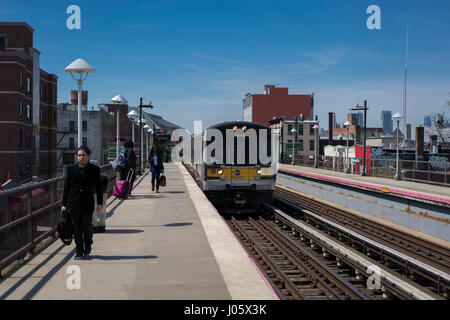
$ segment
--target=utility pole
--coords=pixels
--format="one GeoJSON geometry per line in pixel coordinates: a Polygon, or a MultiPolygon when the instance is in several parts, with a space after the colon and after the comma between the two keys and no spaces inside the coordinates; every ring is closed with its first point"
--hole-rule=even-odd
{"type": "Polygon", "coordinates": [[[148,105],[143,105],[142,100],[143,102],[143,98],[141,97],[140,96],[140,101],[139,108],[140,112],[139,113],[139,135],[140,153],[140,157],[139,172],[142,174],[143,153],[142,128],[142,108],[146,107],[151,109],[154,107],[151,105],[151,101],[148,105]]]}

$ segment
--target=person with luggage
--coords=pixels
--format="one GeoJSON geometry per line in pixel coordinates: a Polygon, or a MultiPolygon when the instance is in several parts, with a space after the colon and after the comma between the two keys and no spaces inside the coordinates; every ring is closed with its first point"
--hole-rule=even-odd
{"type": "Polygon", "coordinates": [[[152,191],[154,191],[155,189],[155,181],[156,179],[156,193],[159,193],[160,179],[160,174],[165,171],[164,170],[163,162],[162,161],[161,156],[158,151],[156,145],[153,145],[149,156],[150,170],[152,174],[152,191]]]}
{"type": "Polygon", "coordinates": [[[134,149],[134,143],[131,141],[127,141],[124,146],[125,146],[125,152],[124,157],[125,159],[124,174],[121,180],[125,180],[127,176],[131,173],[132,175],[131,179],[130,192],[130,197],[131,195],[132,188],[135,180],[136,170],[136,155],[134,149]]]}
{"type": "Polygon", "coordinates": [[[90,254],[93,241],[92,238],[93,233],[92,226],[92,218],[95,206],[94,197],[94,192],[96,192],[97,198],[97,210],[101,211],[103,207],[103,193],[100,172],[100,168],[96,165],[89,163],[90,151],[89,147],[83,146],[77,149],[77,154],[78,162],[67,169],[64,185],[61,211],[69,215],[72,221],[74,228],[74,235],[76,247],[76,255],[75,259],[81,259],[90,254]]]}

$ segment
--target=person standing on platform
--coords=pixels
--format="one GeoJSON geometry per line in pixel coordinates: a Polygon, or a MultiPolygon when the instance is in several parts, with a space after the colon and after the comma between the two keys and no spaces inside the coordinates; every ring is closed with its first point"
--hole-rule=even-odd
{"type": "Polygon", "coordinates": [[[128,141],[124,144],[125,150],[125,151],[124,155],[126,162],[124,169],[124,176],[122,180],[125,180],[130,171],[132,175],[131,185],[131,188],[130,197],[135,179],[136,173],[136,155],[134,149],[134,144],[132,141],[128,141]]]}
{"type": "Polygon", "coordinates": [[[160,177],[160,173],[164,172],[164,168],[162,160],[160,155],[157,149],[156,145],[153,145],[149,157],[150,166],[150,170],[152,174],[152,191],[154,191],[155,189],[155,181],[156,179],[156,193],[159,193],[160,177]]]}
{"type": "Polygon", "coordinates": [[[76,247],[76,255],[75,259],[82,259],[83,255],[88,256],[91,252],[91,247],[93,242],[92,217],[95,208],[94,195],[95,191],[97,195],[97,210],[101,211],[103,207],[103,193],[100,174],[100,168],[96,165],[89,163],[90,151],[89,147],[83,146],[77,149],[77,153],[78,163],[67,168],[63,192],[61,211],[66,211],[70,217],[74,226],[74,235],[76,247]]]}

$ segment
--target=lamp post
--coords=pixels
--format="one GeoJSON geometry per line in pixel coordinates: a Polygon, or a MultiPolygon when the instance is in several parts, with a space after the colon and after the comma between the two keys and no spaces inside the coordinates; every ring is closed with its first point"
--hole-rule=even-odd
{"type": "Polygon", "coordinates": [[[130,111],[127,115],[132,121],[132,142],[135,143],[134,125],[134,119],[135,119],[140,115],[134,110],[130,111]]]}
{"type": "Polygon", "coordinates": [[[140,157],[141,159],[140,164],[139,171],[142,172],[143,151],[142,146],[142,108],[146,107],[147,108],[153,108],[153,107],[150,100],[149,105],[144,105],[142,104],[143,100],[142,96],[140,99],[139,110],[140,108],[139,117],[139,133],[140,151],[140,157]]]}
{"type": "Polygon", "coordinates": [[[146,135],[145,143],[146,145],[146,158],[147,160],[149,155],[148,152],[148,146],[149,148],[148,144],[149,140],[148,142],[148,131],[151,127],[148,123],[142,128],[146,131],[144,131],[146,135]]]}
{"type": "Polygon", "coordinates": [[[366,135],[367,115],[367,109],[368,111],[367,104],[367,100],[364,100],[364,106],[360,106],[359,104],[356,104],[355,108],[353,108],[350,110],[364,111],[364,129],[363,148],[363,169],[361,173],[361,176],[366,176],[366,135]]]}
{"type": "MultiPolygon", "coordinates": [[[[153,130],[151,128],[146,131],[150,134],[149,135],[148,142],[151,149],[152,145],[152,140],[151,142],[153,130]]],[[[147,155],[147,160],[148,162],[148,158],[149,158],[147,155]]],[[[149,150],[148,152],[150,152],[149,150]]]]}
{"type": "Polygon", "coordinates": [[[346,157],[346,173],[350,173],[348,159],[349,161],[348,157],[349,139],[349,127],[351,126],[351,122],[348,121],[344,122],[343,126],[346,127],[347,131],[347,140],[346,157]]]}
{"type": "Polygon", "coordinates": [[[116,128],[116,157],[120,156],[119,155],[120,147],[120,113],[120,109],[119,109],[121,104],[128,104],[128,102],[124,97],[120,95],[117,95],[110,99],[110,101],[116,104],[117,104],[117,108],[116,115],[117,119],[116,128]]]}
{"type": "Polygon", "coordinates": [[[319,125],[317,124],[313,126],[314,131],[315,135],[315,149],[314,164],[314,168],[317,168],[317,159],[319,155],[319,140],[320,142],[318,135],[319,125]]]}
{"type": "Polygon", "coordinates": [[[396,150],[396,169],[395,180],[400,180],[400,175],[399,156],[399,124],[400,120],[404,117],[398,112],[397,113],[392,116],[392,117],[397,123],[397,139],[396,150]]]}
{"type": "MultiPolygon", "coordinates": [[[[294,155],[295,157],[294,151],[296,143],[296,141],[294,141],[292,151],[292,165],[294,165],[294,155]]],[[[295,134],[297,131],[294,127],[291,131],[292,135],[293,133],[295,138],[295,134]]]]}
{"type": "Polygon", "coordinates": [[[80,58],[78,58],[66,67],[65,71],[71,74],[73,80],[77,80],[78,84],[78,147],[81,147],[82,143],[82,85],[82,81],[86,80],[89,73],[94,73],[95,69],[84,60],[80,58]],[[74,74],[78,74],[79,78],[74,77],[74,74]]]}

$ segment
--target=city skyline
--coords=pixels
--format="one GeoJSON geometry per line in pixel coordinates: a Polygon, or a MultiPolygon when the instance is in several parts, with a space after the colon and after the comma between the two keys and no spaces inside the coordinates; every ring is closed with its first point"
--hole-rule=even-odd
{"type": "Polygon", "coordinates": [[[344,122],[347,112],[357,103],[368,102],[368,126],[379,126],[379,115],[382,110],[402,113],[403,99],[403,76],[406,24],[410,24],[409,43],[407,119],[413,127],[423,123],[424,111],[441,113],[450,91],[449,66],[446,60],[450,52],[450,42],[447,36],[450,24],[444,17],[450,6],[447,1],[435,1],[432,8],[424,1],[378,2],[381,12],[381,30],[369,30],[366,25],[368,2],[350,1],[339,5],[330,1],[318,1],[310,5],[287,0],[275,5],[268,2],[238,1],[217,2],[192,1],[188,4],[180,1],[157,1],[147,5],[132,1],[116,3],[78,1],[81,12],[81,30],[68,30],[66,26],[68,1],[58,3],[25,1],[20,3],[5,0],[0,11],[1,21],[23,21],[35,29],[35,47],[43,52],[41,65],[51,73],[58,75],[58,103],[70,101],[70,90],[76,89],[73,81],[63,68],[80,56],[85,59],[98,71],[87,79],[83,88],[89,91],[89,105],[108,103],[110,98],[119,93],[127,98],[131,106],[138,105],[140,96],[156,105],[153,112],[192,131],[194,120],[203,120],[206,126],[225,120],[237,120],[242,118],[242,102],[247,92],[262,93],[264,84],[272,83],[288,88],[291,94],[315,94],[315,111],[323,128],[327,127],[327,112],[335,112],[338,124],[344,122]]]}

